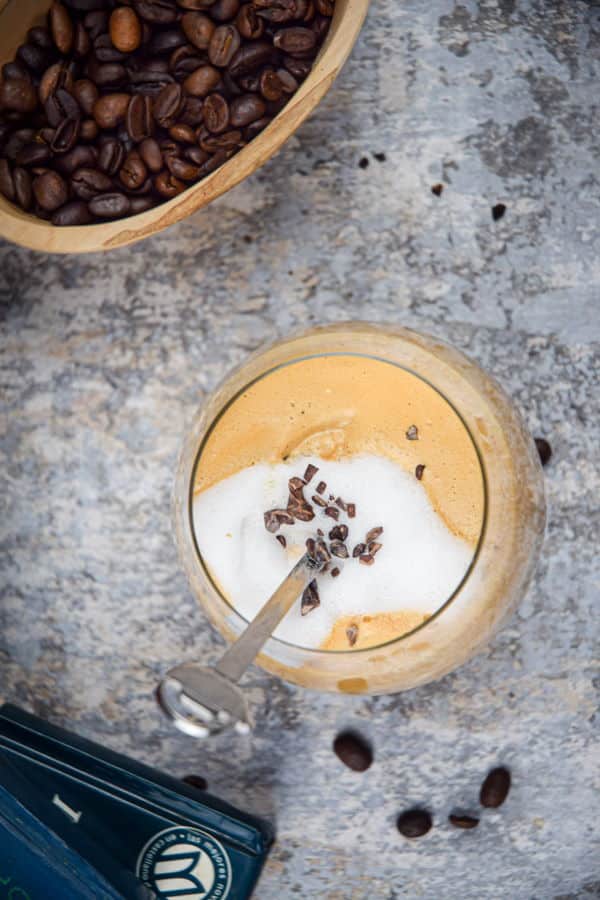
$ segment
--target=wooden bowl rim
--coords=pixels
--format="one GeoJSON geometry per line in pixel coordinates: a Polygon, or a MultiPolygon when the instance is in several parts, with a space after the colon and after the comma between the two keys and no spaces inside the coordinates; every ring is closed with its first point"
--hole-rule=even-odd
{"type": "MultiPolygon", "coordinates": [[[[97,252],[127,246],[154,235],[204,207],[251,175],[276,153],[316,107],[333,83],[349,55],[359,35],[371,0],[348,0],[336,13],[333,20],[334,29],[326,41],[310,74],[284,108],[260,134],[217,170],[173,199],[142,213],[119,220],[84,226],[58,227],[21,210],[0,195],[0,236],[16,244],[32,250],[61,254],[97,252]]],[[[19,0],[0,0],[0,18],[9,5],[19,0]]]]}

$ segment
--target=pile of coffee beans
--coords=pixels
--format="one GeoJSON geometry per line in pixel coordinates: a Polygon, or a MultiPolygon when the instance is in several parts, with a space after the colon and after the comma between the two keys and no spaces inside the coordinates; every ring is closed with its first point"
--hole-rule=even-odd
{"type": "Polygon", "coordinates": [[[0,192],[11,202],[56,225],[81,225],[136,214],[172,198],[219,167],[267,126],[305,79],[328,31],[336,0],[63,0],[51,4],[46,24],[30,28],[13,61],[3,65],[0,87],[0,192]]]}

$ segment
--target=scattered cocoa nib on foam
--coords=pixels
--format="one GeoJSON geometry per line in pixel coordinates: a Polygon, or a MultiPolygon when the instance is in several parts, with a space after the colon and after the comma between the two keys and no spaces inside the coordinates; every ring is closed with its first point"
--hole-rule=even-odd
{"type": "Polygon", "coordinates": [[[316,580],[312,580],[302,594],[301,607],[301,615],[304,616],[320,605],[320,599],[316,580]]]}
{"type": "Polygon", "coordinates": [[[416,467],[415,471],[415,475],[417,479],[417,480],[421,481],[423,476],[424,471],[426,467],[424,464],[418,464],[416,467]]]}
{"type": "Polygon", "coordinates": [[[284,549],[287,547],[287,542],[285,536],[281,535],[276,535],[276,539],[281,545],[284,549]]]}
{"type": "Polygon", "coordinates": [[[329,532],[329,536],[330,540],[334,540],[345,541],[348,535],[348,527],[344,524],[338,524],[332,528],[329,532]]]}
{"type": "Polygon", "coordinates": [[[347,513],[349,518],[354,518],[356,514],[356,507],[354,503],[349,503],[347,507],[347,513]]]}
{"type": "Polygon", "coordinates": [[[366,544],[362,543],[358,543],[354,548],[352,554],[353,558],[359,557],[365,552],[366,548],[366,544]]]}
{"type": "Polygon", "coordinates": [[[325,507],[325,515],[337,521],[339,517],[339,511],[336,507],[330,506],[325,507]]]}
{"type": "Polygon", "coordinates": [[[368,565],[368,566],[372,565],[375,561],[374,557],[370,554],[364,554],[359,557],[359,562],[364,565],[368,565]]]}
{"type": "Polygon", "coordinates": [[[339,558],[345,559],[349,557],[348,551],[346,545],[342,541],[338,540],[333,540],[330,544],[330,548],[331,554],[339,558]]]}
{"type": "Polygon", "coordinates": [[[406,434],[406,438],[409,440],[418,440],[419,436],[417,426],[413,424],[407,429],[406,434]]]}
{"type": "Polygon", "coordinates": [[[311,499],[312,499],[313,503],[322,508],[326,508],[327,507],[327,503],[322,497],[317,494],[316,494],[314,495],[313,495],[311,499]]]}
{"type": "Polygon", "coordinates": [[[324,481],[320,481],[316,487],[316,491],[319,495],[323,494],[326,489],[326,484],[324,481]]]}
{"type": "Polygon", "coordinates": [[[373,541],[374,541],[382,534],[384,530],[382,526],[378,526],[371,529],[367,532],[365,541],[368,544],[373,541]]]}
{"type": "Polygon", "coordinates": [[[371,541],[368,545],[368,551],[370,555],[375,556],[378,551],[382,548],[382,544],[375,541],[371,541]]]}
{"type": "Polygon", "coordinates": [[[264,521],[266,529],[271,533],[275,533],[282,524],[294,524],[294,519],[288,510],[275,508],[264,513],[264,521]]]}
{"type": "Polygon", "coordinates": [[[358,637],[358,632],[359,630],[357,625],[353,623],[346,630],[346,635],[348,639],[349,643],[351,647],[355,645],[358,637]]]}
{"type": "Polygon", "coordinates": [[[332,569],[331,570],[331,577],[334,578],[339,576],[341,571],[337,566],[332,569]]]}
{"type": "Polygon", "coordinates": [[[319,471],[318,467],[314,466],[313,464],[309,464],[306,469],[303,478],[305,483],[308,484],[317,473],[319,471]]]}

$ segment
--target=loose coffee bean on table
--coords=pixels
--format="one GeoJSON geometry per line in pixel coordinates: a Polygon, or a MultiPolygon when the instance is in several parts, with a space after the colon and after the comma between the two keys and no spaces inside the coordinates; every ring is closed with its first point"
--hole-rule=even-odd
{"type": "Polygon", "coordinates": [[[420,837],[428,833],[432,826],[432,818],[429,812],[422,809],[417,808],[406,811],[399,816],[397,822],[397,828],[403,836],[412,839],[420,837]]]}
{"type": "Polygon", "coordinates": [[[333,746],[334,752],[345,765],[354,771],[361,772],[369,768],[373,760],[373,755],[371,747],[361,736],[354,732],[350,731],[340,733],[335,739],[333,746]]]}
{"type": "Polygon", "coordinates": [[[56,0],[49,4],[46,22],[29,29],[13,60],[2,65],[0,88],[0,192],[8,201],[58,226],[84,225],[140,213],[174,197],[215,170],[265,128],[307,77],[329,28],[336,0],[56,0]]]}
{"type": "Polygon", "coordinates": [[[509,792],[511,783],[511,776],[509,770],[504,767],[498,767],[491,770],[486,777],[482,785],[480,792],[480,801],[482,806],[490,808],[496,808],[503,804],[509,792]]]}

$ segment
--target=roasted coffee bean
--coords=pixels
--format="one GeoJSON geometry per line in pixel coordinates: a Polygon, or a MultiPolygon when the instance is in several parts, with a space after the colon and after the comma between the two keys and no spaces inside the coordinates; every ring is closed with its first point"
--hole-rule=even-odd
{"type": "Polygon", "coordinates": [[[96,61],[88,65],[87,73],[97,85],[100,88],[115,88],[124,85],[128,80],[128,75],[126,67],[122,64],[118,63],[109,63],[101,64],[96,61]]]}
{"type": "Polygon", "coordinates": [[[74,30],[70,15],[62,3],[56,0],[52,4],[49,14],[50,27],[55,45],[62,54],[66,55],[70,53],[73,44],[74,34],[74,30]]]}
{"type": "Polygon", "coordinates": [[[199,146],[195,146],[186,147],[184,151],[185,157],[198,166],[202,166],[209,158],[210,154],[203,150],[199,146]]]}
{"type": "Polygon", "coordinates": [[[282,82],[276,71],[272,69],[266,69],[260,74],[259,87],[260,92],[264,98],[271,101],[278,100],[283,96],[284,91],[282,82]]]}
{"type": "Polygon", "coordinates": [[[109,22],[109,28],[110,38],[114,46],[123,53],[131,53],[138,49],[141,43],[142,35],[141,23],[134,9],[126,6],[121,6],[114,10],[111,14],[109,22]]]}
{"type": "MultiPolygon", "coordinates": [[[[146,195],[144,196],[130,196],[130,215],[136,215],[146,211],[156,205],[156,198],[146,195]]],[[[150,188],[152,188],[152,181],[150,184],[150,188]]]]}
{"type": "Polygon", "coordinates": [[[229,71],[232,77],[236,79],[253,72],[272,61],[274,53],[272,45],[263,40],[250,43],[240,47],[231,60],[229,71]]]}
{"type": "Polygon", "coordinates": [[[87,141],[92,141],[96,139],[99,133],[99,129],[94,119],[86,119],[81,122],[80,133],[80,139],[87,141]]]}
{"type": "Polygon", "coordinates": [[[3,81],[0,87],[0,109],[12,111],[23,114],[34,111],[37,107],[38,99],[37,92],[32,82],[25,79],[8,79],[3,81]]]}
{"type": "Polygon", "coordinates": [[[217,88],[221,80],[221,73],[215,68],[209,65],[200,67],[185,80],[184,85],[185,91],[195,97],[205,97],[217,88]]]}
{"type": "Polygon", "coordinates": [[[11,79],[31,81],[31,74],[27,68],[27,67],[16,61],[12,61],[4,64],[1,71],[3,80],[6,81],[11,79]]]}
{"type": "Polygon", "coordinates": [[[224,67],[228,66],[234,56],[240,47],[241,40],[238,30],[232,25],[222,25],[216,28],[211,38],[208,50],[209,59],[213,66],[224,67]]]}
{"type": "Polygon", "coordinates": [[[130,81],[134,88],[136,93],[155,98],[170,84],[174,83],[174,77],[168,73],[159,72],[154,69],[144,69],[133,72],[130,69],[130,81]]]}
{"type": "Polygon", "coordinates": [[[177,179],[184,181],[194,181],[198,179],[200,174],[200,169],[189,160],[173,155],[168,155],[166,158],[166,165],[172,175],[177,179]]]}
{"type": "Polygon", "coordinates": [[[100,8],[108,4],[96,3],[94,9],[86,14],[83,21],[85,27],[92,41],[94,41],[102,34],[108,32],[109,15],[106,9],[100,8]]]}
{"type": "Polygon", "coordinates": [[[152,138],[147,138],[141,142],[138,148],[139,153],[146,166],[151,172],[156,173],[160,172],[163,167],[163,163],[162,154],[158,142],[152,138]]]}
{"type": "Polygon", "coordinates": [[[101,96],[95,103],[93,109],[93,117],[100,128],[105,129],[114,129],[125,118],[130,100],[130,95],[125,93],[111,93],[101,96]]]}
{"type": "Polygon", "coordinates": [[[474,829],[479,823],[479,818],[478,818],[464,814],[456,814],[454,813],[449,815],[448,820],[455,827],[463,829],[474,829]]]}
{"type": "Polygon", "coordinates": [[[0,158],[0,192],[4,197],[10,201],[15,201],[15,189],[14,182],[10,165],[7,159],[3,158],[0,158]]]}
{"type": "Polygon", "coordinates": [[[180,24],[183,31],[188,41],[195,47],[202,50],[207,50],[216,27],[213,20],[203,13],[197,12],[188,12],[183,15],[180,24]]]}
{"type": "Polygon", "coordinates": [[[126,117],[126,126],[128,134],[133,142],[138,143],[151,136],[154,128],[154,123],[152,115],[152,101],[149,97],[137,94],[131,97],[128,107],[126,117]]]}
{"type": "Polygon", "coordinates": [[[98,158],[98,152],[95,147],[84,145],[78,145],[69,152],[57,158],[55,165],[62,172],[68,175],[80,168],[95,168],[98,158]]]}
{"type": "Polygon", "coordinates": [[[397,828],[404,837],[412,839],[420,837],[429,832],[432,826],[432,817],[428,811],[421,809],[411,809],[401,814],[397,821],[397,828]]]}
{"type": "Polygon", "coordinates": [[[311,28],[315,34],[318,43],[320,43],[324,40],[330,25],[329,19],[322,16],[316,16],[311,24],[311,28]]]}
{"type": "Polygon", "coordinates": [[[245,3],[240,9],[236,18],[235,24],[241,36],[246,39],[251,40],[255,40],[261,37],[264,31],[264,22],[257,14],[255,6],[251,3],[245,3]]]}
{"type": "Polygon", "coordinates": [[[135,190],[141,187],[146,180],[148,172],[146,167],[139,153],[135,151],[131,151],[127,156],[119,172],[119,179],[126,189],[135,190]]]}
{"type": "Polygon", "coordinates": [[[40,103],[45,104],[51,94],[61,87],[65,88],[67,91],[72,92],[74,84],[72,73],[64,62],[58,62],[47,68],[40,81],[38,92],[40,103]]]}
{"type": "Polygon", "coordinates": [[[25,210],[29,210],[33,202],[32,183],[30,174],[27,170],[21,167],[16,167],[13,172],[13,178],[16,201],[21,208],[25,210]]]}
{"type": "Polygon", "coordinates": [[[187,97],[180,115],[180,120],[183,124],[190,125],[193,127],[200,125],[203,121],[203,103],[202,99],[194,97],[187,97]]]}
{"type": "Polygon", "coordinates": [[[114,47],[109,34],[101,34],[94,42],[94,51],[95,57],[101,64],[112,63],[120,63],[125,64],[129,57],[124,53],[114,47]]]}
{"type": "Polygon", "coordinates": [[[101,147],[99,153],[98,162],[99,168],[109,175],[115,175],[122,165],[125,155],[125,150],[123,144],[117,139],[111,136],[101,147]]]}
{"type": "Polygon", "coordinates": [[[245,141],[248,142],[258,135],[271,121],[271,117],[266,116],[250,124],[244,131],[243,136],[245,141]]]}
{"type": "Polygon", "coordinates": [[[54,42],[50,33],[46,27],[42,26],[33,26],[27,33],[27,40],[32,43],[41,48],[48,51],[54,49],[54,42]]]}
{"type": "Polygon", "coordinates": [[[552,450],[550,445],[548,441],[543,438],[535,438],[535,442],[536,446],[542,466],[545,466],[549,462],[552,455],[552,450]]]}
{"type": "Polygon", "coordinates": [[[36,130],[29,128],[15,130],[5,142],[4,155],[10,160],[14,162],[22,148],[27,144],[34,141],[36,136],[36,130]]]}
{"type": "Polygon", "coordinates": [[[68,190],[67,185],[63,178],[56,172],[49,171],[35,178],[32,185],[33,193],[37,202],[42,209],[48,212],[53,212],[66,203],[68,199],[68,190]]]}
{"type": "Polygon", "coordinates": [[[16,156],[16,162],[19,166],[30,167],[42,165],[52,158],[52,151],[49,145],[42,141],[33,141],[24,145],[19,151],[16,156]]]}
{"type": "Polygon", "coordinates": [[[156,99],[153,108],[153,114],[156,121],[161,127],[167,128],[176,123],[184,102],[184,96],[182,88],[179,84],[174,83],[165,86],[156,99]]]}
{"type": "Polygon", "coordinates": [[[313,29],[297,26],[277,31],[273,38],[273,45],[287,54],[294,56],[312,51],[316,45],[317,39],[313,29]]]}
{"type": "Polygon", "coordinates": [[[25,64],[28,68],[37,73],[42,73],[53,61],[53,56],[52,52],[44,49],[32,43],[27,43],[20,46],[17,52],[18,59],[25,64]]]}
{"type": "Polygon", "coordinates": [[[307,76],[312,68],[312,64],[309,60],[297,59],[289,55],[285,55],[283,61],[284,66],[294,77],[300,81],[303,81],[307,76]]]}
{"type": "Polygon", "coordinates": [[[73,193],[79,198],[86,201],[99,194],[109,192],[114,185],[110,177],[99,169],[81,168],[74,172],[70,182],[73,193]]]}
{"type": "Polygon", "coordinates": [[[360,772],[367,770],[373,762],[373,754],[370,746],[363,737],[356,733],[351,731],[347,731],[339,734],[335,739],[333,745],[334,752],[343,763],[349,768],[355,771],[360,772]]]}
{"type": "Polygon", "coordinates": [[[87,205],[92,215],[102,219],[111,219],[120,218],[129,214],[131,207],[131,203],[129,199],[125,194],[118,192],[112,192],[110,193],[100,194],[92,198],[87,205]]]}
{"type": "Polygon", "coordinates": [[[169,134],[175,142],[194,144],[196,140],[194,131],[192,127],[185,124],[179,123],[169,128],[169,134]]]}
{"type": "Polygon", "coordinates": [[[174,176],[168,170],[164,170],[155,177],[154,182],[154,186],[157,192],[165,199],[171,199],[183,191],[187,187],[184,183],[174,176]]]}
{"type": "Polygon", "coordinates": [[[334,0],[314,0],[315,6],[319,13],[323,16],[332,17],[334,12],[334,0]]]}
{"type": "Polygon", "coordinates": [[[200,168],[200,173],[199,178],[203,178],[217,169],[233,155],[234,151],[230,150],[220,150],[209,158],[200,168]]]}
{"type": "Polygon", "coordinates": [[[190,786],[203,791],[207,790],[208,785],[206,780],[202,776],[196,775],[188,775],[181,780],[186,784],[190,786]]]}
{"type": "Polygon", "coordinates": [[[233,130],[220,134],[209,134],[200,138],[200,148],[209,154],[215,153],[220,150],[234,150],[243,144],[242,133],[238,130],[233,130]]]}
{"type": "Polygon", "coordinates": [[[215,0],[177,0],[178,6],[184,9],[196,11],[209,9],[212,4],[215,0]]]}
{"type": "Polygon", "coordinates": [[[211,18],[219,22],[228,22],[236,16],[240,8],[240,4],[239,0],[215,0],[209,10],[211,18]]]}
{"type": "Polygon", "coordinates": [[[75,57],[81,59],[91,52],[91,40],[86,30],[81,22],[78,22],[75,27],[72,50],[75,57]]]}
{"type": "Polygon", "coordinates": [[[76,119],[80,117],[80,108],[75,98],[68,91],[63,88],[57,88],[48,98],[44,106],[45,113],[49,123],[52,127],[56,128],[62,123],[64,119],[76,119]]]}
{"type": "Polygon", "coordinates": [[[230,112],[226,99],[219,94],[213,93],[206,98],[203,108],[204,122],[208,130],[212,133],[220,133],[226,130],[229,124],[230,118],[230,112]]]}
{"type": "Polygon", "coordinates": [[[177,80],[182,80],[194,71],[207,60],[207,54],[188,44],[185,44],[174,49],[169,58],[168,64],[169,70],[177,80]]]}
{"type": "Polygon", "coordinates": [[[257,8],[258,14],[267,21],[279,24],[287,22],[299,17],[297,6],[297,0],[253,0],[253,5],[257,8]]]}
{"type": "Polygon", "coordinates": [[[127,130],[125,123],[122,123],[116,130],[115,134],[116,134],[117,139],[121,142],[124,147],[126,152],[130,152],[135,146],[134,142],[131,139],[127,130]]]}
{"type": "MultiPolygon", "coordinates": [[[[237,83],[239,86],[237,90],[231,92],[236,96],[240,96],[243,92],[257,93],[260,89],[260,72],[255,72],[241,77],[240,77],[237,83]]],[[[225,73],[224,84],[229,90],[229,81],[230,77],[229,73],[225,73]]],[[[231,85],[237,84],[231,78],[231,85]]]]}
{"type": "Polygon", "coordinates": [[[133,6],[140,17],[150,24],[163,25],[169,25],[176,21],[178,13],[176,4],[167,0],[133,0],[133,6]]]}
{"type": "Polygon", "coordinates": [[[263,99],[257,94],[247,94],[233,99],[230,106],[229,121],[234,128],[242,128],[263,117],[266,111],[266,105],[263,99]]]}
{"type": "Polygon", "coordinates": [[[482,806],[490,808],[496,808],[504,803],[509,792],[511,784],[511,776],[509,770],[504,767],[497,767],[490,771],[483,782],[480,792],[480,802],[482,806]]]}
{"type": "Polygon", "coordinates": [[[56,129],[51,146],[53,153],[59,154],[68,152],[76,145],[80,132],[80,118],[77,119],[65,119],[56,129]]]}
{"type": "Polygon", "coordinates": [[[89,224],[92,220],[87,204],[81,200],[76,200],[67,203],[55,212],[52,216],[51,220],[54,225],[59,226],[76,226],[89,224]]]}

